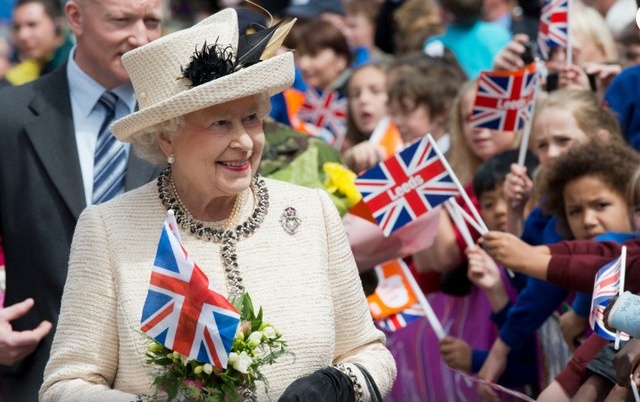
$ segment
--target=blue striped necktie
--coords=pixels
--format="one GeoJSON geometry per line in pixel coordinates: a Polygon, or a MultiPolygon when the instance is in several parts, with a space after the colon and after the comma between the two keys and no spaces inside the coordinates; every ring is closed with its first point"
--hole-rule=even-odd
{"type": "Polygon", "coordinates": [[[123,192],[127,162],[127,154],[125,144],[117,140],[112,134],[109,128],[115,117],[115,106],[118,98],[115,94],[109,91],[105,91],[97,103],[105,110],[105,117],[98,135],[94,159],[94,177],[92,203],[97,204],[104,202],[123,192]]]}

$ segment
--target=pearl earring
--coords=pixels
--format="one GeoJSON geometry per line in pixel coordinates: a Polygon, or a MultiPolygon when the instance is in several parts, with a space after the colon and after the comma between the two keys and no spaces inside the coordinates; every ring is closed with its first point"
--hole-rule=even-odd
{"type": "Polygon", "coordinates": [[[173,154],[172,154],[167,157],[167,163],[170,165],[174,163],[175,162],[175,158],[173,154]]]}

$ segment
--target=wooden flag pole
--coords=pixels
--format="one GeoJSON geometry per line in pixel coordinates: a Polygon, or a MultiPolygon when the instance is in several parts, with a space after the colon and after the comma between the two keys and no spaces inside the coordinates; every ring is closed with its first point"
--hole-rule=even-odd
{"type": "Polygon", "coordinates": [[[529,143],[532,126],[533,115],[535,111],[535,103],[537,98],[538,92],[538,73],[536,70],[536,79],[535,77],[536,82],[534,86],[534,92],[532,102],[531,113],[528,120],[525,124],[519,150],[518,158],[517,163],[520,166],[524,166],[525,161],[529,143]]]}
{"type": "Polygon", "coordinates": [[[566,58],[566,65],[571,67],[572,63],[572,51],[571,28],[571,14],[573,13],[572,6],[572,0],[567,0],[567,35],[566,58]]]}
{"type": "Polygon", "coordinates": [[[420,305],[424,311],[426,317],[433,329],[438,339],[441,340],[446,337],[446,333],[425,296],[416,281],[413,275],[405,264],[398,264],[401,266],[403,273],[417,298],[420,305]]]}
{"type": "MultiPolygon", "coordinates": [[[[619,287],[618,296],[622,295],[624,291],[625,280],[626,276],[626,250],[627,252],[626,246],[622,246],[621,252],[620,273],[620,283],[619,287]]],[[[619,350],[620,342],[620,332],[622,331],[616,329],[616,333],[614,347],[615,351],[619,350]]]]}
{"type": "Polygon", "coordinates": [[[632,372],[630,375],[630,382],[631,386],[635,401],[638,402],[640,402],[640,393],[637,385],[634,379],[634,376],[632,372]]]}
{"type": "Polygon", "coordinates": [[[444,202],[445,207],[451,218],[458,229],[464,240],[468,248],[475,244],[468,229],[468,228],[456,207],[457,203],[453,205],[454,202],[452,198],[444,202]]]}
{"type": "Polygon", "coordinates": [[[451,198],[451,202],[458,212],[462,218],[474,228],[478,233],[482,235],[488,232],[483,229],[487,226],[483,224],[482,226],[461,207],[454,198],[451,198]]]}

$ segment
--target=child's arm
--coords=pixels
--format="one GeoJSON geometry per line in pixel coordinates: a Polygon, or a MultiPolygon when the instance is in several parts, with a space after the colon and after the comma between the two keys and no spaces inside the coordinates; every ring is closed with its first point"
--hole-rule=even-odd
{"type": "Polygon", "coordinates": [[[484,291],[488,299],[494,313],[500,311],[509,303],[509,299],[501,277],[499,268],[487,253],[478,246],[467,247],[465,251],[468,261],[468,271],[467,276],[473,283],[484,291]]]}
{"type": "Polygon", "coordinates": [[[589,326],[588,318],[586,318],[576,313],[573,309],[570,309],[561,315],[559,321],[559,326],[565,341],[571,352],[574,352],[579,344],[578,339],[585,331],[589,326]]]}
{"type": "Polygon", "coordinates": [[[491,231],[482,236],[480,243],[492,258],[498,263],[517,272],[520,272],[539,279],[546,280],[547,269],[551,256],[548,246],[531,246],[512,234],[504,232],[491,231]]]}
{"type": "Polygon", "coordinates": [[[472,356],[473,352],[472,349],[468,343],[461,339],[449,336],[447,336],[441,340],[439,345],[442,358],[445,363],[451,368],[465,372],[471,372],[472,364],[472,356]]]}

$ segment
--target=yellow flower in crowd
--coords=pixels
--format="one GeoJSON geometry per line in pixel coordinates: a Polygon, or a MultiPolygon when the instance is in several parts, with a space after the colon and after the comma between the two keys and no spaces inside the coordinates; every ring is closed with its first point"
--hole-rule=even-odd
{"type": "Polygon", "coordinates": [[[324,183],[324,185],[327,191],[335,195],[338,193],[345,197],[349,200],[350,206],[352,206],[359,202],[362,197],[360,193],[357,189],[354,183],[357,176],[354,172],[338,163],[334,162],[327,162],[323,164],[323,169],[327,177],[324,183]]]}

